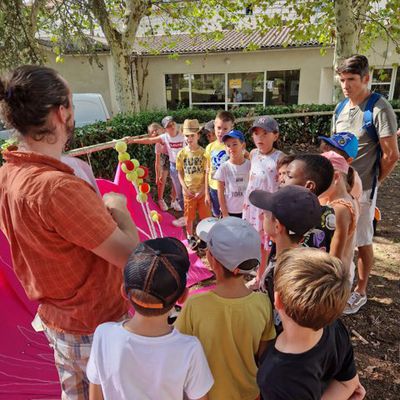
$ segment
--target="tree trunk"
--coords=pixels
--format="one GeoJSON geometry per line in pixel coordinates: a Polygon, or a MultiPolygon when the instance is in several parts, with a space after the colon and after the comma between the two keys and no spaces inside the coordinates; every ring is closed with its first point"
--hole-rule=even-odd
{"type": "MultiPolygon", "coordinates": [[[[334,57],[333,63],[334,71],[334,76],[336,73],[336,69],[344,59],[356,54],[362,25],[359,14],[364,15],[368,1],[364,0],[335,0],[334,7],[336,31],[334,57]]],[[[336,79],[334,79],[334,101],[337,102],[342,98],[342,91],[336,79]]]]}
{"type": "Polygon", "coordinates": [[[137,76],[137,72],[134,63],[131,63],[131,56],[125,54],[124,50],[115,45],[111,47],[111,54],[114,71],[114,77],[116,96],[116,100],[119,107],[119,112],[126,113],[135,113],[140,111],[140,107],[138,95],[137,76]]]}

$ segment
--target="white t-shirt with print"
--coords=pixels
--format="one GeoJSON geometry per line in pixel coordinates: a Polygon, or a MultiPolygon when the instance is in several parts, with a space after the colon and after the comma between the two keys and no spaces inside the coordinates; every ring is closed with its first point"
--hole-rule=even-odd
{"type": "Polygon", "coordinates": [[[228,213],[232,213],[237,214],[242,213],[245,192],[248,184],[251,165],[249,160],[245,159],[244,163],[240,165],[235,165],[229,160],[222,164],[215,174],[215,180],[224,182],[225,186],[224,194],[228,213]]]}
{"type": "Polygon", "coordinates": [[[189,399],[197,399],[203,397],[211,388],[214,382],[202,346],[196,337],[185,335],[174,329],[171,333],[158,337],[147,337],[138,335],[126,330],[123,326],[123,322],[108,322],[98,326],[95,332],[89,361],[87,367],[87,375],[90,382],[102,386],[104,399],[133,400],[131,399],[150,400],[158,399],[167,400],[176,400],[184,398],[184,392],[189,399]]]}
{"type": "Polygon", "coordinates": [[[161,139],[163,143],[165,143],[168,153],[170,162],[171,162],[175,163],[177,155],[182,148],[186,146],[186,140],[185,136],[181,133],[177,134],[176,136],[172,137],[167,133],[165,133],[159,136],[161,139]]]}

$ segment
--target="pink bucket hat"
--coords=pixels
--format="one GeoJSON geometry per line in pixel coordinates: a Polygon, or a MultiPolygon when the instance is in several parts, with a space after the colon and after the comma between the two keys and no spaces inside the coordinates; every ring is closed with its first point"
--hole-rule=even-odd
{"type": "Polygon", "coordinates": [[[334,170],[347,174],[349,169],[349,166],[345,158],[334,151],[329,151],[321,154],[323,156],[329,160],[330,160],[334,168],[334,170]]]}

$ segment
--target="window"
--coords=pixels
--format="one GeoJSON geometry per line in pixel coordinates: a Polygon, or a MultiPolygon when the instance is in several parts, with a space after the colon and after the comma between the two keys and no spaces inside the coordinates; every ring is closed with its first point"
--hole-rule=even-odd
{"type": "Polygon", "coordinates": [[[264,72],[255,72],[253,73],[242,73],[228,74],[228,103],[258,103],[262,104],[263,100],[264,72]]]}
{"type": "Polygon", "coordinates": [[[381,69],[375,69],[373,70],[371,86],[371,90],[379,93],[389,99],[392,76],[392,68],[383,68],[381,69]]]}
{"type": "Polygon", "coordinates": [[[260,105],[297,104],[299,87],[300,70],[224,73],[192,74],[165,74],[166,104],[168,109],[174,110],[180,107],[187,107],[205,109],[226,110],[240,106],[260,105]]]}
{"type": "Polygon", "coordinates": [[[194,74],[191,87],[192,99],[192,104],[194,105],[197,103],[213,103],[211,104],[221,103],[223,107],[225,100],[225,74],[194,74]]]}
{"type": "Polygon", "coordinates": [[[386,97],[389,100],[400,99],[400,68],[396,67],[392,68],[385,67],[379,68],[380,67],[375,67],[372,72],[372,77],[370,85],[371,90],[379,93],[386,97]]]}
{"type": "Polygon", "coordinates": [[[167,109],[175,110],[181,107],[189,107],[189,82],[190,74],[166,74],[165,77],[166,97],[167,109]]]}
{"type": "Polygon", "coordinates": [[[299,86],[300,70],[289,70],[285,71],[267,71],[266,84],[266,94],[265,105],[280,105],[297,104],[298,100],[299,86]]]}

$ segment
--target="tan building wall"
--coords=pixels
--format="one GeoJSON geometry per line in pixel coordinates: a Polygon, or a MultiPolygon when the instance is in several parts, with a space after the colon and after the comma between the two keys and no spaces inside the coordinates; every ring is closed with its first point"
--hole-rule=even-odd
{"type": "Polygon", "coordinates": [[[64,56],[64,62],[60,63],[56,63],[54,54],[48,52],[47,59],[47,65],[57,70],[68,82],[73,93],[100,93],[103,97],[110,114],[115,114],[117,110],[115,99],[115,94],[112,74],[111,57],[107,54],[103,54],[99,55],[99,60],[103,67],[101,69],[95,62],[91,65],[87,56],[69,55],[64,56]]]}
{"type": "MultiPolygon", "coordinates": [[[[148,63],[148,75],[145,79],[141,109],[166,109],[165,81],[165,74],[174,74],[235,73],[256,72],[285,70],[300,70],[299,95],[298,104],[320,103],[331,103],[333,91],[333,49],[328,49],[327,54],[322,57],[318,48],[301,48],[299,49],[285,49],[267,50],[252,52],[244,52],[192,55],[182,55],[175,59],[171,59],[166,56],[147,56],[139,65],[148,63]]],[[[66,55],[64,63],[56,63],[54,54],[49,54],[47,64],[57,70],[68,80],[74,93],[101,93],[111,115],[118,112],[115,96],[115,91],[111,58],[109,54],[102,54],[98,56],[104,68],[99,68],[96,64],[90,65],[87,56],[80,56],[66,55]]],[[[381,67],[385,66],[390,67],[400,63],[400,58],[392,46],[387,47],[383,41],[376,44],[373,49],[383,49],[367,54],[371,66],[381,67]]]]}
{"type": "MultiPolygon", "coordinates": [[[[319,103],[321,95],[320,90],[322,69],[331,68],[333,53],[331,49],[326,56],[321,57],[319,49],[309,48],[302,49],[285,49],[251,52],[210,54],[206,55],[182,55],[177,59],[169,59],[164,56],[152,56],[145,59],[149,61],[148,72],[149,74],[145,81],[143,98],[145,102],[148,95],[148,108],[166,108],[165,89],[165,74],[189,73],[193,74],[212,73],[233,73],[256,72],[284,70],[300,70],[299,96],[298,103],[319,103]]],[[[143,101],[142,106],[146,105],[143,101]]]]}

